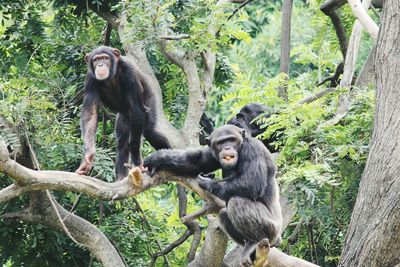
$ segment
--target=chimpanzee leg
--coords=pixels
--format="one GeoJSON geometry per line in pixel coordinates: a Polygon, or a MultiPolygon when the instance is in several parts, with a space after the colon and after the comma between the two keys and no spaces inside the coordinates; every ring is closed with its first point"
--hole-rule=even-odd
{"type": "Polygon", "coordinates": [[[129,157],[129,125],[127,117],[119,113],[118,112],[116,119],[116,132],[117,150],[116,169],[116,173],[117,181],[127,176],[127,168],[123,164],[128,163],[129,157]]]}
{"type": "Polygon", "coordinates": [[[168,140],[164,134],[157,131],[156,128],[156,115],[154,110],[150,109],[146,115],[146,120],[144,132],[144,136],[151,146],[155,148],[156,150],[163,149],[171,148],[171,146],[168,140]]]}
{"type": "Polygon", "coordinates": [[[132,160],[134,165],[142,167],[141,149],[142,137],[144,131],[144,127],[145,117],[144,113],[137,109],[134,112],[130,113],[129,119],[130,131],[130,140],[129,144],[132,160]]]}
{"type": "Polygon", "coordinates": [[[166,136],[159,132],[158,132],[153,128],[151,129],[147,128],[144,133],[144,136],[146,139],[150,144],[152,146],[157,150],[162,149],[171,148],[170,144],[166,136]]]}
{"type": "Polygon", "coordinates": [[[246,239],[244,235],[240,232],[235,229],[231,221],[228,216],[226,208],[224,208],[220,210],[219,215],[219,220],[220,226],[226,234],[230,237],[237,243],[243,245],[245,245],[246,241],[246,239]]]}
{"type": "Polygon", "coordinates": [[[257,243],[250,241],[245,244],[245,245],[241,255],[240,264],[241,267],[249,267],[253,266],[253,263],[255,259],[255,253],[256,245],[257,243]]]}
{"type": "Polygon", "coordinates": [[[280,225],[279,220],[281,217],[276,216],[261,202],[239,197],[231,197],[227,205],[227,214],[234,228],[241,232],[246,238],[246,239],[257,243],[263,239],[268,238],[271,244],[276,244],[280,239],[280,225]]]}

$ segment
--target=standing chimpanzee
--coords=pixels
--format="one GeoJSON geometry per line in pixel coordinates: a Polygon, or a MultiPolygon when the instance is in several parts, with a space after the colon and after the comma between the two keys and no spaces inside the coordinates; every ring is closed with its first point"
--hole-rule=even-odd
{"type": "MultiPolygon", "coordinates": [[[[255,137],[264,132],[265,132],[266,128],[261,128],[258,122],[253,120],[263,114],[262,118],[266,118],[270,117],[273,112],[273,108],[257,103],[249,103],[242,107],[239,112],[234,117],[227,121],[227,124],[232,124],[246,130],[247,133],[253,137],[255,137]]],[[[270,137],[265,139],[261,140],[262,142],[268,149],[272,153],[277,152],[277,148],[271,143],[276,141],[277,139],[276,133],[273,133],[270,137]]]]}
{"type": "Polygon", "coordinates": [[[88,68],[84,89],[84,99],[81,117],[81,125],[84,144],[84,158],[76,173],[88,175],[91,169],[95,151],[95,138],[97,127],[98,107],[102,104],[114,111],[117,112],[116,123],[117,152],[116,169],[117,180],[121,179],[127,175],[127,170],[124,164],[128,162],[130,153],[134,164],[143,170],[141,155],[141,144],[142,134],[155,149],[170,148],[169,142],[165,136],[155,130],[157,118],[157,113],[156,96],[147,81],[147,77],[142,73],[125,57],[120,55],[119,49],[102,46],[95,49],[85,56],[88,68]]]}
{"type": "Polygon", "coordinates": [[[226,125],[214,130],[207,140],[208,147],[195,150],[159,150],[144,159],[144,166],[148,168],[151,175],[160,170],[165,170],[178,175],[193,177],[199,175],[198,180],[200,187],[218,197],[226,202],[226,207],[220,211],[219,218],[222,229],[236,242],[245,247],[242,256],[241,264],[248,267],[252,264],[255,245],[264,238],[268,238],[271,244],[276,244],[280,242],[280,235],[282,224],[282,217],[279,199],[279,188],[275,177],[276,167],[270,153],[260,141],[252,137],[247,137],[244,130],[232,125],[226,125]],[[200,176],[201,172],[208,173],[220,168],[222,168],[223,180],[216,181],[200,176]]]}

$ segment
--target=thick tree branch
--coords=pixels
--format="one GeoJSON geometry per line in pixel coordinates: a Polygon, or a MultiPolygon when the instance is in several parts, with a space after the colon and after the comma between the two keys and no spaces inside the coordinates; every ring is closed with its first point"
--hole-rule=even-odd
{"type": "Polygon", "coordinates": [[[223,261],[223,257],[225,253],[227,245],[228,238],[219,226],[218,221],[215,217],[210,215],[207,217],[208,221],[208,226],[206,235],[205,240],[200,253],[196,256],[195,260],[191,262],[188,266],[191,267],[216,266],[221,266],[223,261]]]}
{"type": "Polygon", "coordinates": [[[345,58],[347,51],[347,39],[345,29],[343,24],[337,11],[336,10],[346,3],[346,0],[329,0],[325,2],[320,6],[320,9],[325,15],[329,16],[331,20],[335,30],[339,43],[343,57],[343,59],[345,58]]]}
{"type": "MultiPolygon", "coordinates": [[[[201,235],[201,230],[200,226],[197,222],[192,220],[193,221],[185,221],[184,224],[187,228],[193,235],[193,239],[192,242],[191,247],[187,255],[187,259],[189,263],[190,262],[194,260],[197,249],[200,243],[201,235]]],[[[180,186],[178,186],[178,190],[179,210],[179,217],[182,218],[186,215],[187,211],[187,197],[186,192],[184,188],[180,186]]]]}
{"type": "MultiPolygon", "coordinates": [[[[106,267],[125,267],[124,263],[117,251],[108,240],[103,233],[90,223],[80,217],[68,212],[56,202],[56,207],[60,216],[71,235],[80,243],[84,244],[102,265],[106,267]]],[[[30,195],[31,203],[27,210],[21,212],[9,214],[4,214],[2,217],[6,219],[17,219],[32,223],[45,225],[59,232],[64,232],[62,225],[52,205],[44,192],[36,192],[30,195]]]]}
{"type": "Polygon", "coordinates": [[[348,0],[348,2],[352,10],[354,15],[364,28],[371,36],[375,41],[377,39],[379,27],[376,24],[368,14],[367,11],[371,3],[371,0],[364,0],[362,4],[361,4],[360,0],[348,0]]]}
{"type": "Polygon", "coordinates": [[[288,91],[287,93],[288,86],[287,82],[289,75],[290,54],[291,24],[292,10],[293,0],[284,0],[282,5],[281,32],[281,42],[280,65],[280,72],[286,74],[285,81],[283,85],[278,87],[278,95],[287,102],[288,99],[288,91]]]}
{"type": "MultiPolygon", "coordinates": [[[[345,60],[343,75],[340,85],[342,87],[349,87],[352,85],[354,73],[355,71],[357,58],[363,30],[361,23],[357,20],[356,20],[353,27],[345,60]]],[[[339,105],[335,115],[333,118],[323,124],[324,125],[334,125],[347,116],[350,105],[350,94],[346,93],[339,96],[339,105]]],[[[364,0],[362,4],[364,11],[368,9],[371,3],[371,0],[364,0]]]]}

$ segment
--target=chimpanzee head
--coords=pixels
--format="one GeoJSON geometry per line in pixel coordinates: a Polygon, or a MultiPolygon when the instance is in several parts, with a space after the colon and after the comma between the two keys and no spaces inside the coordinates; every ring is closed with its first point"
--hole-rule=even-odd
{"type": "MultiPolygon", "coordinates": [[[[242,107],[240,111],[236,115],[236,116],[230,119],[226,124],[232,124],[237,126],[245,130],[247,134],[254,137],[262,133],[265,129],[261,129],[257,122],[253,122],[254,119],[263,114],[269,111],[272,113],[272,108],[263,105],[258,103],[249,103],[242,107]]],[[[262,117],[267,118],[271,115],[267,114],[262,117]]]]}
{"type": "Polygon", "coordinates": [[[96,80],[102,81],[107,79],[111,79],[116,73],[117,68],[117,64],[120,57],[120,52],[118,49],[105,46],[100,46],[89,53],[85,57],[85,61],[88,63],[89,71],[96,80]]]}
{"type": "Polygon", "coordinates": [[[212,150],[213,155],[220,163],[223,169],[228,169],[233,168],[236,166],[245,135],[245,130],[233,125],[224,125],[214,130],[208,138],[205,139],[208,145],[212,150]]]}

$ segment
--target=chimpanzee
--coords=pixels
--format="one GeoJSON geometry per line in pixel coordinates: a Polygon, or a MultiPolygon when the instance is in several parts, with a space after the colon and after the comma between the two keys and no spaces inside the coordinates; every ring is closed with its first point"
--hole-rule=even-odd
{"type": "Polygon", "coordinates": [[[141,155],[141,144],[142,134],[155,149],[170,148],[169,142],[165,136],[155,130],[157,118],[157,113],[156,96],[148,82],[146,76],[142,73],[125,57],[120,55],[120,50],[106,46],[102,46],[95,49],[85,56],[88,67],[84,88],[84,98],[83,107],[81,115],[81,125],[84,144],[84,159],[76,172],[79,174],[84,174],[88,175],[91,169],[95,151],[95,138],[97,127],[98,108],[102,103],[113,111],[117,112],[116,123],[117,152],[116,169],[117,180],[121,179],[127,175],[127,170],[124,164],[128,162],[130,153],[134,164],[143,170],[141,155]]]}
{"type": "Polygon", "coordinates": [[[214,130],[207,140],[208,146],[202,149],[190,150],[159,150],[144,159],[144,166],[148,168],[151,176],[158,171],[165,170],[175,174],[190,177],[198,176],[199,186],[226,202],[226,207],[220,211],[219,218],[222,229],[236,242],[245,247],[242,257],[242,265],[249,266],[252,262],[251,256],[254,252],[255,246],[261,239],[268,238],[271,244],[276,244],[280,242],[280,235],[282,224],[281,207],[279,201],[279,188],[275,177],[276,167],[270,153],[260,141],[252,137],[246,136],[245,130],[233,125],[225,125],[214,130]],[[206,173],[214,171],[220,168],[222,169],[223,179],[218,181],[203,177],[198,173],[206,173]]]}
{"type": "MultiPolygon", "coordinates": [[[[267,128],[261,128],[258,122],[252,120],[263,114],[263,118],[269,118],[273,112],[273,108],[257,103],[249,103],[242,107],[240,111],[236,115],[236,116],[227,121],[227,124],[232,124],[246,130],[247,133],[253,137],[255,137],[260,134],[264,132],[267,128]]],[[[268,138],[261,141],[268,149],[272,153],[277,152],[277,148],[271,143],[276,141],[277,139],[276,133],[274,133],[268,138]]]]}

